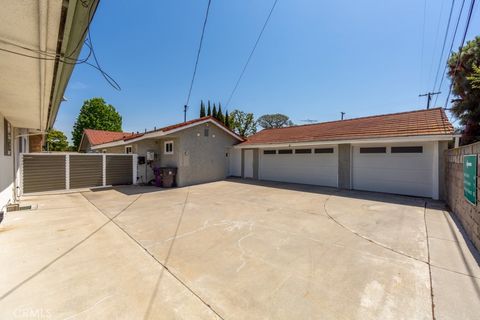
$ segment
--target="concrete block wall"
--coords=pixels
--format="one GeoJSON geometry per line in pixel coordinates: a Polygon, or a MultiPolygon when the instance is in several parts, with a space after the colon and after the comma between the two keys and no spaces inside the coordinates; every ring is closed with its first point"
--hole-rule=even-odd
{"type": "MultiPolygon", "coordinates": [[[[464,197],[463,180],[463,155],[473,154],[480,155],[480,142],[469,145],[448,150],[444,153],[446,167],[445,180],[445,187],[446,197],[445,199],[451,210],[458,218],[463,226],[468,236],[479,251],[480,249],[480,202],[475,206],[467,202],[464,197]]],[[[477,183],[477,201],[480,195],[479,188],[479,183],[477,183]]],[[[477,182],[480,171],[480,165],[477,169],[477,182]]],[[[478,160],[476,164],[480,164],[478,160]]]]}

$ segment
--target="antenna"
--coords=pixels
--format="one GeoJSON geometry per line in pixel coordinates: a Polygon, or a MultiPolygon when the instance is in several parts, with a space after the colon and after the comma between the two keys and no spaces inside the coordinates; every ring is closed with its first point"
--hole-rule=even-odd
{"type": "Polygon", "coordinates": [[[310,119],[306,119],[302,120],[299,121],[303,122],[308,123],[312,124],[310,123],[314,123],[318,122],[318,120],[310,119]]]}
{"type": "Polygon", "coordinates": [[[184,105],[184,122],[186,122],[186,118],[188,106],[186,105],[184,105]]]}

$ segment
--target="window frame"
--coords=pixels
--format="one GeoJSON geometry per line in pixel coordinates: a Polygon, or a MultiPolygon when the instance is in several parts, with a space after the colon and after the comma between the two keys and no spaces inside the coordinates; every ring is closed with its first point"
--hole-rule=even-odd
{"type": "Polygon", "coordinates": [[[270,149],[264,149],[263,152],[264,155],[273,155],[277,154],[277,150],[273,149],[274,150],[270,149]]]}
{"type": "Polygon", "coordinates": [[[168,140],[170,141],[164,141],[164,144],[163,153],[167,155],[171,155],[174,154],[174,141],[172,140],[168,140]],[[170,145],[171,145],[171,149],[170,151],[166,150],[168,149],[167,146],[170,145]]]}
{"type": "Polygon", "coordinates": [[[280,154],[284,155],[293,154],[293,149],[279,149],[277,153],[280,155],[280,154]]]}
{"type": "Polygon", "coordinates": [[[423,154],[423,146],[417,146],[392,146],[390,151],[391,151],[392,154],[423,154]]]}
{"type": "Polygon", "coordinates": [[[125,154],[133,154],[133,149],[131,145],[127,145],[129,146],[125,146],[125,154]],[[127,149],[130,148],[130,152],[127,152],[127,149]]]}
{"type": "Polygon", "coordinates": [[[387,154],[387,148],[386,146],[384,147],[360,147],[359,149],[359,153],[362,154],[387,154]]]}
{"type": "Polygon", "coordinates": [[[310,148],[303,148],[299,149],[295,149],[295,154],[312,154],[312,149],[310,148]]]}
{"type": "Polygon", "coordinates": [[[326,148],[315,148],[314,151],[315,154],[334,154],[334,148],[332,147],[328,147],[326,148]]]}

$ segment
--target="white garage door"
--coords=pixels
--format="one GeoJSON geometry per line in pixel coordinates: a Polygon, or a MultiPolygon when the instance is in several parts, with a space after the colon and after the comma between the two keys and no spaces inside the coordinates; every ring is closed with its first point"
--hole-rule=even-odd
{"type": "Polygon", "coordinates": [[[353,188],[359,190],[364,190],[418,196],[432,197],[432,183],[433,143],[422,143],[418,144],[353,146],[353,188]]]}
{"type": "Polygon", "coordinates": [[[259,178],[262,180],[267,180],[307,184],[337,187],[338,159],[337,147],[328,147],[324,147],[289,149],[270,149],[259,150],[259,178]]]}

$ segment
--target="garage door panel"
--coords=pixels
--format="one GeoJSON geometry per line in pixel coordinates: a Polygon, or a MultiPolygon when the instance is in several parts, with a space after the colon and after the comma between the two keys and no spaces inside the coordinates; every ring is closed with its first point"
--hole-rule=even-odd
{"type": "Polygon", "coordinates": [[[265,180],[319,185],[337,187],[337,174],[338,170],[337,161],[337,153],[331,154],[263,154],[263,150],[260,151],[260,167],[259,173],[260,179],[265,180]]]}
{"type": "Polygon", "coordinates": [[[423,153],[391,153],[391,147],[396,145],[381,145],[387,147],[387,152],[378,154],[360,153],[360,146],[353,146],[353,188],[359,190],[382,192],[408,195],[432,197],[432,191],[433,175],[432,173],[433,143],[420,143],[412,145],[423,147],[423,153]]]}

